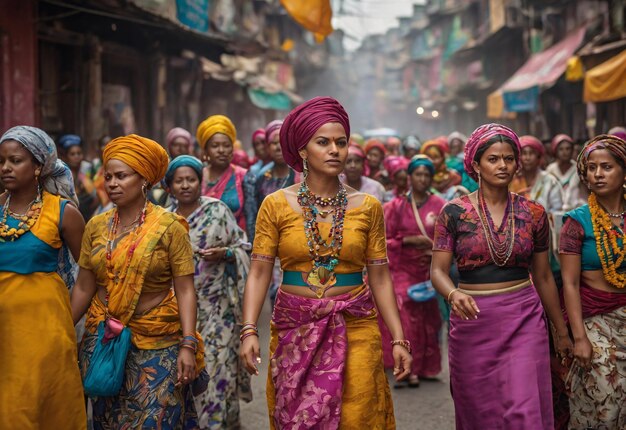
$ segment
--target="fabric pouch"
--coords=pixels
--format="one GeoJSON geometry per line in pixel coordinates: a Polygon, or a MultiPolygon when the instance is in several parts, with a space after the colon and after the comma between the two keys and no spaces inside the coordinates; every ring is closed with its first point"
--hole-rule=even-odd
{"type": "Polygon", "coordinates": [[[131,331],[118,320],[110,318],[99,323],[97,331],[97,340],[86,373],[83,383],[86,395],[92,397],[105,396],[105,397],[118,395],[123,382],[126,360],[131,344],[131,331]]]}
{"type": "Polygon", "coordinates": [[[410,299],[416,302],[424,302],[430,300],[436,296],[436,292],[430,280],[412,285],[407,289],[407,293],[410,299]]]}

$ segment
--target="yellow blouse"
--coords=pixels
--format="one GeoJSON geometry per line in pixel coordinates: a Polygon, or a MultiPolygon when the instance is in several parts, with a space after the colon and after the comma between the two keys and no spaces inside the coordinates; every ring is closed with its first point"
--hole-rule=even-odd
{"type": "MultiPolygon", "coordinates": [[[[302,214],[294,210],[288,202],[283,190],[278,190],[265,198],[259,210],[257,217],[252,259],[273,262],[276,256],[280,258],[282,270],[308,272],[313,268],[304,228],[304,220],[302,214]]],[[[383,210],[379,201],[367,193],[361,206],[346,210],[342,248],[339,255],[339,263],[335,269],[336,274],[359,272],[368,265],[387,264],[387,256],[383,210]]],[[[327,240],[331,224],[330,222],[319,222],[320,235],[327,240]]]]}
{"type": "MultiPolygon", "coordinates": [[[[142,292],[150,293],[164,291],[171,288],[173,277],[194,274],[193,252],[189,241],[187,229],[181,222],[174,222],[165,233],[156,247],[147,272],[142,290],[142,292]]],[[[108,225],[112,212],[108,211],[91,219],[86,225],[82,241],[79,263],[80,267],[92,271],[95,275],[98,286],[105,287],[107,278],[105,259],[98,256],[98,252],[107,245],[108,225]]],[[[126,233],[118,237],[116,246],[122,246],[124,240],[129,240],[130,235],[126,233]]]]}

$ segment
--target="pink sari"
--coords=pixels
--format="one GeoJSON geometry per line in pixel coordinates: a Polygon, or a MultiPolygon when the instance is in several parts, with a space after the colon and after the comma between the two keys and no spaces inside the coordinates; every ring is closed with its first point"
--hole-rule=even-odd
{"type": "Polygon", "coordinates": [[[231,164],[214,185],[209,185],[208,177],[208,173],[206,169],[204,171],[202,185],[202,195],[215,198],[221,200],[228,205],[235,217],[239,226],[242,230],[246,231],[246,221],[244,211],[244,200],[243,181],[247,170],[239,166],[231,164]],[[233,198],[239,201],[238,209],[233,210],[233,198]]]}

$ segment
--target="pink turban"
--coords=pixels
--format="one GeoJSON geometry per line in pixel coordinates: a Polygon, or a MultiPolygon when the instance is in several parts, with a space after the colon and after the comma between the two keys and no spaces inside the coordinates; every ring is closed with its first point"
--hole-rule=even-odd
{"type": "Polygon", "coordinates": [[[341,104],[333,98],[329,97],[315,97],[292,110],[285,119],[280,131],[280,142],[284,160],[295,170],[299,172],[303,172],[303,163],[298,151],[304,148],[317,131],[324,125],[328,123],[340,123],[343,127],[346,133],[346,137],[350,135],[350,127],[348,115],[341,104]]]}
{"type": "Polygon", "coordinates": [[[403,170],[408,170],[409,160],[402,156],[390,156],[384,161],[385,168],[389,174],[389,177],[392,178],[398,173],[403,170]]]}
{"type": "Polygon", "coordinates": [[[569,136],[565,134],[557,134],[552,140],[551,144],[551,148],[553,155],[556,155],[557,149],[560,144],[565,141],[569,142],[569,143],[573,144],[573,139],[569,136]]]}
{"type": "Polygon", "coordinates": [[[474,170],[472,164],[479,148],[496,136],[501,135],[511,140],[515,144],[516,162],[519,166],[519,158],[521,151],[521,146],[518,136],[509,128],[503,125],[492,123],[479,126],[470,136],[466,144],[464,152],[464,168],[467,174],[474,180],[478,180],[478,176],[474,170]]]}
{"type": "Polygon", "coordinates": [[[169,149],[173,141],[179,138],[184,138],[187,142],[190,148],[192,144],[192,137],[189,131],[179,127],[175,127],[169,131],[166,137],[166,142],[169,149]]]}
{"type": "MultiPolygon", "coordinates": [[[[361,146],[356,143],[351,143],[349,144],[348,153],[350,155],[355,155],[363,160],[367,159],[366,158],[366,155],[361,146]]],[[[366,162],[364,165],[363,175],[368,176],[369,176],[370,171],[369,167],[366,162]]]]}
{"type": "Polygon", "coordinates": [[[258,136],[263,136],[264,140],[266,136],[265,129],[261,128],[260,128],[256,130],[255,130],[252,135],[252,141],[253,143],[258,136]]]}
{"type": "Polygon", "coordinates": [[[233,151],[233,157],[232,162],[236,165],[244,168],[247,169],[250,167],[250,163],[249,158],[247,154],[244,150],[240,149],[233,151]]]}
{"type": "Polygon", "coordinates": [[[529,147],[535,151],[541,159],[545,154],[545,148],[541,141],[535,137],[530,135],[524,135],[519,138],[521,149],[529,147]]]}
{"type": "Polygon", "coordinates": [[[274,133],[279,132],[283,124],[283,120],[275,120],[273,121],[272,121],[268,124],[267,125],[265,129],[266,141],[269,143],[274,133]]]}

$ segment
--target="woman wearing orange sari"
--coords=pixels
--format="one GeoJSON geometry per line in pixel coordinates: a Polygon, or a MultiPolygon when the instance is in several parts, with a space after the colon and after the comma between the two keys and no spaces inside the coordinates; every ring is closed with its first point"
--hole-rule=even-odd
{"type": "Polygon", "coordinates": [[[155,428],[159,426],[175,429],[197,428],[197,417],[189,387],[204,366],[202,340],[196,335],[196,299],[193,281],[194,267],[187,223],[181,217],[147,201],[147,190],[162,179],[168,166],[168,156],[157,142],[135,135],[113,139],[105,148],[103,156],[105,187],[116,208],[92,218],[85,229],[79,262],[80,272],[72,294],[72,315],[76,323],[89,307],[85,325],[86,333],[81,346],[79,360],[84,379],[98,338],[96,331],[102,320],[110,327],[110,320],[117,320],[130,329],[132,342],[125,364],[124,380],[119,395],[107,397],[92,397],[94,427],[98,429],[121,428],[155,428]]]}

